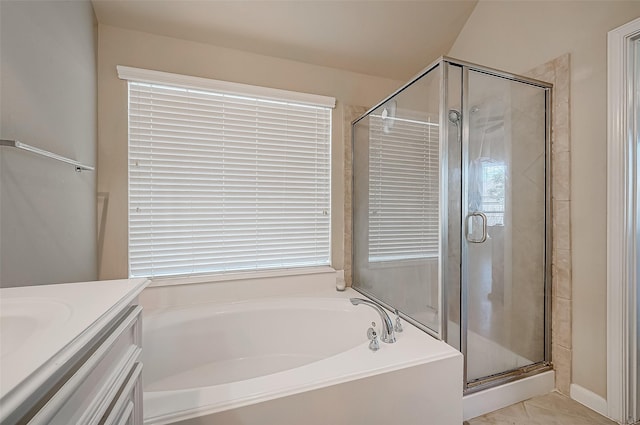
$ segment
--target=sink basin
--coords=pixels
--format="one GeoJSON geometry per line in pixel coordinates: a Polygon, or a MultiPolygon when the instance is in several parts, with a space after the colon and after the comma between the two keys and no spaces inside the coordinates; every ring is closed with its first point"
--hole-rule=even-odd
{"type": "Polygon", "coordinates": [[[13,298],[0,298],[0,358],[17,352],[26,344],[43,333],[65,323],[71,317],[72,313],[70,306],[63,302],[55,299],[31,297],[17,297],[13,298]]]}

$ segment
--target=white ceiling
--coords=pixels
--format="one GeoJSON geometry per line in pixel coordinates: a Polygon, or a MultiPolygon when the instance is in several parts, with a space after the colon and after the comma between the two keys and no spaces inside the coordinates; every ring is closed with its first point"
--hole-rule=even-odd
{"type": "Polygon", "coordinates": [[[332,0],[290,0],[286,1],[264,0],[199,0],[91,0],[99,23],[184,39],[281,58],[401,80],[405,80],[426,66],[437,57],[447,53],[478,0],[416,0],[412,1],[390,0],[378,1],[332,0]]]}

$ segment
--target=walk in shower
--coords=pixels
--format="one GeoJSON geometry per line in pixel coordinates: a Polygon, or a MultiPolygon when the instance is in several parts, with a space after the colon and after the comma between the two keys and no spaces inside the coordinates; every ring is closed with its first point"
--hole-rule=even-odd
{"type": "Polygon", "coordinates": [[[465,358],[465,389],[466,393],[550,369],[551,204],[550,187],[550,84],[447,58],[442,58],[353,123],[353,288],[400,312],[409,321],[460,350],[465,358]]]}

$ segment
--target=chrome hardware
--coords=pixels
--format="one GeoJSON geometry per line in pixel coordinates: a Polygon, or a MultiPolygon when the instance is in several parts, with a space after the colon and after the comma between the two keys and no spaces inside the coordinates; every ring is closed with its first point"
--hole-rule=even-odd
{"type": "Polygon", "coordinates": [[[370,341],[369,345],[369,349],[374,352],[378,350],[379,350],[380,346],[377,338],[377,334],[375,330],[375,322],[372,322],[372,327],[368,328],[367,332],[367,336],[370,341]]]}
{"type": "Polygon", "coordinates": [[[377,334],[375,330],[376,324],[375,322],[371,322],[371,326],[367,331],[367,336],[369,340],[372,340],[377,334]]]}
{"type": "Polygon", "coordinates": [[[394,310],[396,316],[395,321],[394,330],[396,333],[400,333],[403,332],[403,329],[401,321],[399,314],[399,312],[396,308],[395,311],[394,310]]]}
{"type": "Polygon", "coordinates": [[[473,243],[482,243],[486,241],[488,236],[488,229],[487,224],[488,222],[487,217],[484,213],[479,211],[469,213],[467,217],[466,222],[466,238],[468,242],[473,243]],[[482,220],[482,237],[479,239],[474,239],[471,237],[473,232],[472,231],[472,227],[470,224],[470,219],[473,220],[473,217],[480,217],[482,220]]]}
{"type": "Polygon", "coordinates": [[[381,340],[386,343],[392,343],[396,342],[396,340],[392,321],[391,320],[386,312],[380,305],[375,302],[368,300],[360,298],[351,298],[350,301],[353,305],[357,305],[362,304],[367,305],[376,310],[380,316],[382,323],[382,331],[381,340]]]}

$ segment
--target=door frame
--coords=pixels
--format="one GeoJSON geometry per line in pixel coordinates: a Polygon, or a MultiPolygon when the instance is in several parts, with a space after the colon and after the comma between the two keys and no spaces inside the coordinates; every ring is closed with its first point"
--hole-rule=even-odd
{"type": "Polygon", "coordinates": [[[607,148],[608,154],[607,189],[607,404],[608,416],[622,424],[632,424],[640,419],[640,407],[634,400],[638,399],[637,316],[638,312],[637,297],[637,272],[639,247],[635,236],[640,229],[640,223],[636,218],[640,210],[638,206],[640,199],[637,195],[640,188],[636,183],[639,164],[634,160],[639,155],[634,140],[637,130],[633,116],[635,109],[633,94],[634,58],[632,42],[640,36],[640,17],[608,33],[608,93],[607,148]]]}

